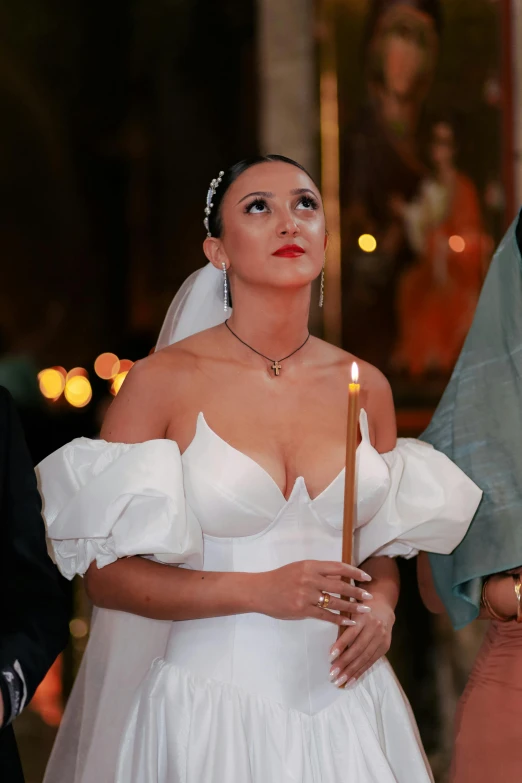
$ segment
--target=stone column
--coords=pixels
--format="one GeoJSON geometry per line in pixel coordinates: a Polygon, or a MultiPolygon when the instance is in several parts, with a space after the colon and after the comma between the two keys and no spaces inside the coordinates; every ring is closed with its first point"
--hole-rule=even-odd
{"type": "Polygon", "coordinates": [[[309,169],[313,176],[318,175],[318,116],[314,30],[314,0],[258,0],[258,57],[259,67],[260,121],[259,136],[261,152],[281,154],[293,158],[309,169]]]}
{"type": "MultiPolygon", "coordinates": [[[[315,0],[258,0],[258,54],[260,106],[259,111],[259,133],[260,153],[265,154],[272,153],[285,155],[294,159],[307,168],[315,179],[319,182],[319,117],[318,94],[318,68],[316,60],[315,27],[315,0]]],[[[310,318],[310,330],[317,335],[322,332],[322,316],[318,306],[319,287],[317,283],[313,288],[310,318]]]]}

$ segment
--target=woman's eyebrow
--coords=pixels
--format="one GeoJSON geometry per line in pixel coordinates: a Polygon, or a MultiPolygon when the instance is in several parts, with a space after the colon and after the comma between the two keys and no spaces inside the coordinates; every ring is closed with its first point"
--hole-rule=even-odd
{"type": "Polygon", "coordinates": [[[316,197],[317,198],[318,198],[316,194],[311,189],[307,188],[299,188],[291,191],[291,195],[300,195],[306,193],[310,193],[316,197]]]}
{"type": "Polygon", "coordinates": [[[260,196],[266,198],[273,198],[274,194],[271,192],[264,192],[260,191],[258,192],[253,192],[248,194],[241,198],[239,202],[236,204],[239,204],[246,199],[253,196],[260,196]]]}

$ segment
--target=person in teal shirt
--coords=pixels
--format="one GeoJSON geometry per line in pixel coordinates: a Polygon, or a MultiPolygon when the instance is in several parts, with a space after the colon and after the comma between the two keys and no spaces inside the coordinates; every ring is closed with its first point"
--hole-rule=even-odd
{"type": "Polygon", "coordinates": [[[456,630],[479,618],[492,620],[458,709],[451,783],[492,783],[502,768],[502,777],[519,780],[522,769],[522,617],[520,576],[522,559],[522,210],[503,239],[492,261],[480,298],[473,323],[447,388],[428,428],[421,437],[450,458],[483,490],[483,498],[465,538],[451,555],[428,555],[434,592],[426,588],[427,560],[420,563],[421,591],[431,609],[441,602],[456,630]]]}

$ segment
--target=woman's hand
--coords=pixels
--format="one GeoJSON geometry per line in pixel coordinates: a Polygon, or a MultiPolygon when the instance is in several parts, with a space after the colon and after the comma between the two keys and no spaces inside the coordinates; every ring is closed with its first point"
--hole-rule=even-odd
{"type": "Polygon", "coordinates": [[[330,622],[337,625],[353,625],[354,621],[334,613],[330,610],[341,611],[360,616],[371,612],[370,607],[359,602],[372,600],[372,595],[365,590],[344,581],[343,577],[361,582],[371,581],[371,577],[356,567],[337,562],[306,560],[295,562],[275,570],[255,575],[256,579],[254,583],[256,611],[278,619],[296,620],[310,617],[330,622]],[[324,594],[330,595],[328,609],[320,607],[319,602],[324,594]],[[345,600],[352,597],[356,602],[345,600]],[[339,594],[339,598],[331,594],[339,594]]]}
{"type": "Polygon", "coordinates": [[[330,678],[337,687],[341,687],[352,684],[380,658],[388,652],[391,644],[391,633],[395,618],[394,611],[386,600],[377,597],[372,604],[372,612],[358,617],[354,626],[346,630],[332,647],[330,657],[332,663],[330,671],[330,678]]]}

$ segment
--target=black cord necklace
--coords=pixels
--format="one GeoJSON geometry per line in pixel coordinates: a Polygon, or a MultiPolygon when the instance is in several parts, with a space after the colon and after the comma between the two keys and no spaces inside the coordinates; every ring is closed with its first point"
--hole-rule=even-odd
{"type": "Polygon", "coordinates": [[[281,368],[281,363],[292,356],[304,347],[310,337],[310,331],[308,334],[304,342],[290,354],[278,360],[268,357],[255,349],[239,337],[232,329],[229,325],[227,319],[224,323],[232,335],[244,345],[258,355],[270,362],[272,362],[270,369],[274,371],[275,377],[279,376],[281,368]]]}

